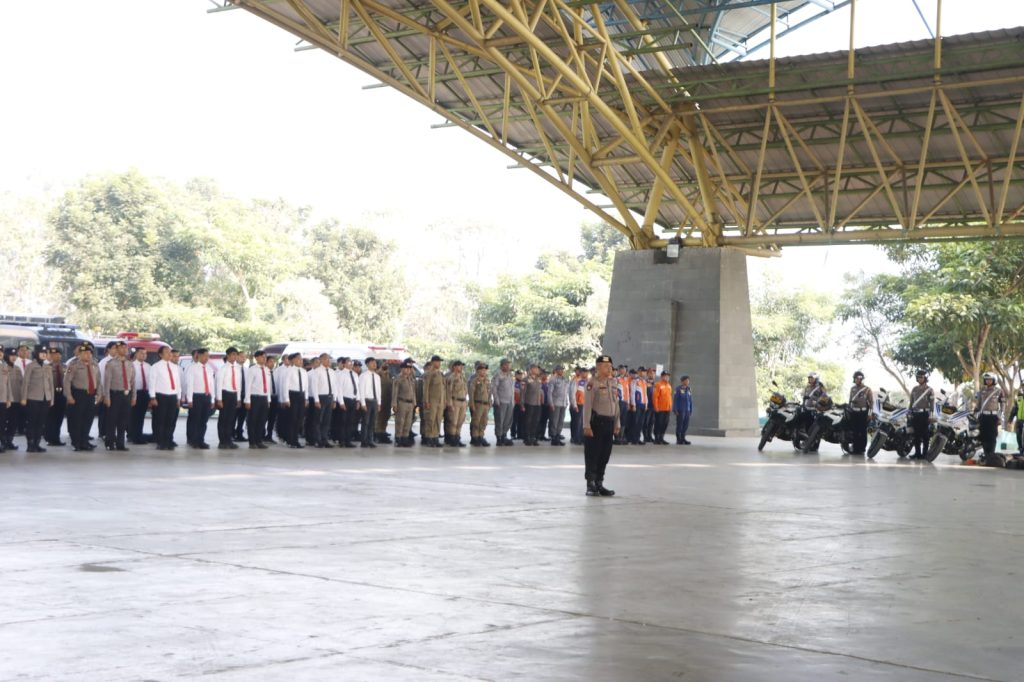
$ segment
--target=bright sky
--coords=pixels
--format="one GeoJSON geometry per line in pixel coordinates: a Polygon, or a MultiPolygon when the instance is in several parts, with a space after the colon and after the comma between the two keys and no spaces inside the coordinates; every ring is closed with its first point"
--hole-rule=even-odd
{"type": "MultiPolygon", "coordinates": [[[[196,176],[212,176],[229,192],[240,196],[283,197],[292,203],[312,205],[319,213],[356,221],[364,213],[386,214],[375,222],[396,238],[415,239],[424,226],[435,220],[470,221],[521,237],[522,257],[502,257],[496,262],[530,267],[542,249],[576,247],[576,225],[593,217],[569,198],[526,170],[508,170],[509,159],[455,128],[431,129],[441,118],[389,89],[363,90],[374,79],[319,51],[293,52],[293,36],[241,10],[207,14],[208,0],[50,0],[44,2],[6,2],[0,33],[0,63],[4,63],[4,105],[0,113],[0,186],[15,191],[37,191],[43,181],[72,182],[85,173],[137,167],[146,173],[181,180],[196,176]]],[[[788,248],[780,260],[751,259],[752,279],[765,269],[777,270],[789,281],[839,285],[843,271],[863,268],[873,272],[887,266],[876,250],[870,247],[788,248]]],[[[862,46],[930,35],[911,0],[858,0],[857,45],[862,46]]],[[[944,0],[944,35],[1024,24],[1024,3],[1019,0],[944,0]]],[[[841,10],[780,40],[778,55],[845,49],[848,10],[841,10]]],[[[930,25],[934,28],[936,0],[917,0],[930,25]]]]}

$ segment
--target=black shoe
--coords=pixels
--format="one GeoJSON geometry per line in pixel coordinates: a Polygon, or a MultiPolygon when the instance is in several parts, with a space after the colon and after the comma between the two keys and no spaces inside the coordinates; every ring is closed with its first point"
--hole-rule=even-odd
{"type": "Polygon", "coordinates": [[[609,497],[615,495],[615,491],[608,489],[603,486],[603,481],[597,481],[595,484],[597,490],[600,496],[605,496],[609,497]]]}
{"type": "MultiPolygon", "coordinates": [[[[92,451],[96,450],[96,445],[92,443],[89,443],[81,447],[83,450],[92,451]]],[[[14,446],[14,449],[17,449],[17,446],[14,446]]]]}
{"type": "Polygon", "coordinates": [[[4,448],[8,450],[18,450],[19,448],[20,447],[12,442],[8,442],[4,444],[4,448]]]}
{"type": "Polygon", "coordinates": [[[231,444],[219,443],[217,447],[217,449],[222,450],[232,449],[232,445],[231,444]]]}
{"type": "Polygon", "coordinates": [[[587,481],[586,496],[599,496],[599,492],[594,481],[589,480],[587,481]]]}
{"type": "Polygon", "coordinates": [[[685,445],[691,445],[692,443],[688,440],[684,438],[681,442],[685,445]]]}
{"type": "Polygon", "coordinates": [[[233,438],[233,442],[240,443],[245,442],[248,440],[246,438],[239,434],[235,434],[233,438]]]}
{"type": "Polygon", "coordinates": [[[479,441],[479,445],[487,447],[491,445],[490,444],[486,439],[480,437],[479,441]]]}
{"type": "Polygon", "coordinates": [[[453,445],[456,447],[466,447],[466,443],[462,441],[460,440],[462,439],[458,439],[454,441],[453,445]]]}
{"type": "Polygon", "coordinates": [[[54,446],[65,446],[66,444],[65,442],[61,441],[46,441],[47,445],[54,446]]]}
{"type": "Polygon", "coordinates": [[[118,445],[114,448],[118,451],[126,452],[130,450],[125,446],[123,445],[118,445]]]}
{"type": "Polygon", "coordinates": [[[206,450],[210,449],[210,445],[204,442],[202,443],[197,443],[194,447],[197,449],[206,450]]]}
{"type": "Polygon", "coordinates": [[[273,444],[277,444],[277,442],[274,438],[270,437],[263,439],[264,444],[265,443],[273,444]]]}

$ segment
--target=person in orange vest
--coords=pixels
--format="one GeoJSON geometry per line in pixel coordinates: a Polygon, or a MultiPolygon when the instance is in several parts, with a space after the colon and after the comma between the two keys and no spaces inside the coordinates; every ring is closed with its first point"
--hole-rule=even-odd
{"type": "Polygon", "coordinates": [[[660,376],[660,380],[655,385],[653,389],[652,405],[654,413],[654,443],[662,445],[668,444],[664,437],[667,430],[673,402],[673,388],[669,379],[670,375],[668,371],[663,371],[660,376]]]}

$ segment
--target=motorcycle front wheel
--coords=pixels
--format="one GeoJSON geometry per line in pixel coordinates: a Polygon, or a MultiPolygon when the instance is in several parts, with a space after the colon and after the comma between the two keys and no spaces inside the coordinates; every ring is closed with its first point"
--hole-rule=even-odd
{"type": "Polygon", "coordinates": [[[936,434],[932,439],[927,452],[927,458],[929,462],[933,462],[941,452],[947,441],[947,436],[940,434],[936,434]]]}
{"type": "Polygon", "coordinates": [[[813,424],[808,432],[801,449],[804,455],[817,450],[820,443],[820,433],[821,429],[818,423],[813,424]]]}
{"type": "Polygon", "coordinates": [[[887,440],[886,434],[878,430],[872,439],[867,451],[867,457],[871,459],[875,457],[885,444],[887,440]]]}
{"type": "Polygon", "coordinates": [[[758,451],[763,451],[766,444],[772,440],[779,425],[774,421],[768,421],[763,427],[760,441],[758,447],[758,451]]]}

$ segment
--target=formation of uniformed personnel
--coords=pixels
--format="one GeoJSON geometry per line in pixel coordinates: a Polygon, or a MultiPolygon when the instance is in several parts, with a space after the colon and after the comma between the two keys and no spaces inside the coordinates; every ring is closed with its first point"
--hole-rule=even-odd
{"type": "Polygon", "coordinates": [[[606,355],[597,356],[595,376],[589,380],[585,389],[582,419],[584,431],[585,476],[587,485],[586,494],[590,496],[613,496],[615,492],[604,487],[603,483],[606,469],[612,450],[614,436],[619,430],[619,405],[616,379],[612,377],[612,359],[606,355]]]}
{"type": "Polygon", "coordinates": [[[423,409],[421,423],[422,435],[421,444],[431,447],[442,447],[439,436],[442,417],[445,405],[445,391],[444,378],[440,370],[441,357],[434,355],[428,364],[428,369],[424,372],[422,381],[423,387],[423,409]]]}
{"type": "Polygon", "coordinates": [[[491,384],[487,374],[488,364],[478,361],[475,365],[475,373],[468,385],[468,395],[471,417],[470,431],[471,437],[470,444],[474,446],[489,446],[490,444],[485,438],[485,432],[488,420],[488,414],[491,404],[491,384]]]}
{"type": "Polygon", "coordinates": [[[32,352],[32,361],[26,366],[21,393],[21,404],[26,410],[26,424],[27,452],[46,452],[40,445],[44,430],[47,412],[53,403],[53,374],[51,368],[45,364],[48,356],[48,348],[39,344],[32,352]]]}
{"type": "Polygon", "coordinates": [[[874,406],[874,395],[871,389],[864,384],[864,373],[858,370],[853,376],[854,383],[850,390],[848,405],[851,440],[850,447],[853,455],[864,455],[867,447],[867,440],[868,426],[874,406]]]}
{"type": "Polygon", "coordinates": [[[494,410],[494,429],[497,446],[512,446],[512,441],[508,436],[512,424],[515,395],[515,377],[510,368],[511,364],[508,359],[502,359],[499,364],[499,370],[491,380],[491,391],[494,410]]]}
{"type": "Polygon", "coordinates": [[[934,410],[935,400],[934,390],[928,385],[928,373],[920,368],[916,373],[917,384],[912,388],[910,398],[910,425],[913,429],[913,436],[912,440],[914,451],[911,459],[920,459],[927,456],[930,438],[929,429],[929,422],[934,410]]]}
{"type": "Polygon", "coordinates": [[[1002,420],[1004,398],[1002,391],[996,384],[996,375],[990,372],[985,372],[982,376],[982,386],[975,398],[975,413],[978,419],[979,435],[984,452],[984,462],[986,466],[994,466],[1001,467],[1005,463],[1002,457],[996,453],[996,444],[999,426],[1002,420]]]}
{"type": "Polygon", "coordinates": [[[543,405],[543,390],[540,377],[540,368],[536,365],[531,365],[523,382],[522,397],[525,418],[523,428],[523,444],[529,446],[539,446],[537,435],[538,423],[543,405]]]}
{"type": "Polygon", "coordinates": [[[461,441],[461,433],[465,419],[467,402],[468,386],[464,373],[464,364],[460,359],[452,363],[452,370],[446,380],[445,444],[461,448],[466,444],[461,441]]]}
{"type": "Polygon", "coordinates": [[[551,444],[555,446],[564,446],[565,442],[562,436],[566,411],[568,407],[570,394],[570,382],[564,375],[564,366],[556,365],[553,369],[553,374],[547,383],[550,417],[549,435],[551,444]]]}
{"type": "Polygon", "coordinates": [[[416,382],[413,372],[413,363],[406,360],[401,367],[400,374],[392,384],[392,409],[395,414],[395,447],[411,447],[413,443],[411,431],[416,404],[416,382]]]}
{"type": "Polygon", "coordinates": [[[380,401],[374,429],[375,442],[387,444],[392,442],[388,432],[388,425],[392,412],[392,378],[386,362],[381,362],[377,369],[377,373],[379,377],[381,393],[380,401]]]}

